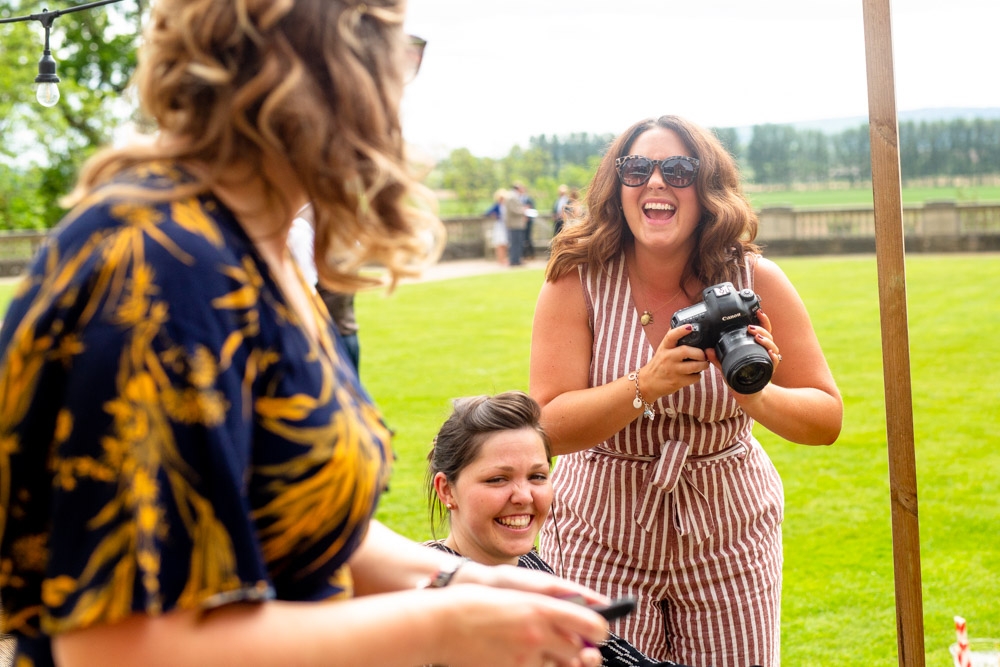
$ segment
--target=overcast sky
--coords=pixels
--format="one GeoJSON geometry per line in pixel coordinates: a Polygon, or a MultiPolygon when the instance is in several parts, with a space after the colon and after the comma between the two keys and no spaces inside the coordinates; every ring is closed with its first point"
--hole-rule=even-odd
{"type": "MultiPolygon", "coordinates": [[[[641,118],[669,113],[683,115],[705,126],[729,127],[865,116],[868,112],[862,0],[502,0],[408,0],[407,30],[429,41],[420,75],[406,90],[403,108],[404,133],[410,142],[441,158],[454,148],[466,147],[479,156],[504,156],[515,143],[527,147],[530,136],[580,132],[617,134],[641,118]]],[[[897,111],[950,107],[1000,108],[1000,53],[996,41],[1000,0],[897,0],[892,3],[892,37],[897,111]]]]}

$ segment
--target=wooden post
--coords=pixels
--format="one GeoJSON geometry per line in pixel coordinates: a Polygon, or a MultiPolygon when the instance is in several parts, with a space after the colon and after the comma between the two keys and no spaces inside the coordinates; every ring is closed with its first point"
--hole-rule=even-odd
{"type": "Polygon", "coordinates": [[[896,608],[898,660],[901,667],[924,667],[925,661],[916,476],[906,302],[898,128],[895,105],[890,12],[889,0],[863,0],[876,241],[884,373],[896,608]]]}

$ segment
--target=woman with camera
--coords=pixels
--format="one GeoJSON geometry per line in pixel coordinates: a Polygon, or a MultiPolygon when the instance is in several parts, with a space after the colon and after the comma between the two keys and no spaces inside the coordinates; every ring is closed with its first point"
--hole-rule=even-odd
{"type": "MultiPolygon", "coordinates": [[[[638,597],[637,613],[612,623],[612,629],[652,657],[704,667],[779,666],[782,486],[774,466],[751,432],[755,421],[789,441],[813,445],[833,444],[842,426],[842,401],[800,296],[777,265],[762,257],[754,242],[758,221],[742,191],[735,162],[712,133],[674,115],[638,122],[612,142],[588,190],[584,217],[553,240],[551,257],[536,308],[531,348],[530,391],[543,407],[543,423],[559,461],[553,475],[559,512],[542,530],[541,555],[567,577],[616,597],[638,597]],[[715,348],[678,344],[700,326],[689,322],[671,328],[671,314],[703,301],[703,290],[728,282],[759,297],[761,310],[743,328],[764,354],[772,380],[759,390],[741,394],[727,386],[715,348]]],[[[700,323],[720,330],[724,322],[700,323]]]]}

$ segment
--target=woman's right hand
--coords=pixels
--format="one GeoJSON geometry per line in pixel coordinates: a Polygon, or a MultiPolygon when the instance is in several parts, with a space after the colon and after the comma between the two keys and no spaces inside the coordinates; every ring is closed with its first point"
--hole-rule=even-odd
{"type": "Polygon", "coordinates": [[[640,388],[644,398],[651,403],[663,396],[671,394],[684,387],[694,384],[699,381],[701,373],[711,366],[705,351],[697,347],[686,345],[678,346],[678,342],[692,331],[690,324],[669,330],[663,338],[649,362],[640,369],[640,388]]]}
{"type": "Polygon", "coordinates": [[[454,584],[446,588],[426,591],[429,612],[444,618],[440,644],[442,653],[434,661],[454,667],[478,667],[484,664],[500,667],[528,666],[595,667],[601,664],[601,654],[595,646],[607,638],[607,622],[596,613],[583,606],[551,596],[517,590],[472,584],[454,584]]]}

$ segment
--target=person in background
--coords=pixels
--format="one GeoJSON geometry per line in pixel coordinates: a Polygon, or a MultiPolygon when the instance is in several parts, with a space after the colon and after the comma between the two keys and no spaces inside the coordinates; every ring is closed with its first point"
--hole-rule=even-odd
{"type": "Polygon", "coordinates": [[[524,243],[522,255],[525,259],[534,259],[535,255],[535,251],[532,237],[534,222],[538,214],[534,200],[525,189],[522,193],[522,202],[524,205],[525,225],[524,234],[524,243]]]}
{"type": "Polygon", "coordinates": [[[504,266],[508,265],[508,251],[509,243],[504,214],[503,207],[504,202],[507,196],[507,191],[499,188],[493,195],[494,204],[486,211],[485,216],[494,219],[494,223],[492,231],[491,240],[494,247],[497,263],[504,266]]]}
{"type": "Polygon", "coordinates": [[[779,666],[783,499],[781,479],[751,430],[756,422],[791,442],[813,445],[833,444],[841,430],[843,403],[801,298],[778,265],[762,257],[754,242],[758,220],[742,192],[735,162],[711,132],[675,115],[636,122],[611,144],[590,185],[583,217],[556,236],[533,322],[530,364],[530,393],[542,406],[542,423],[559,458],[552,480],[560,501],[558,535],[553,521],[542,527],[540,554],[568,577],[614,597],[633,596],[640,600],[637,612],[612,624],[612,629],[649,655],[702,667],[779,666]],[[702,301],[703,290],[726,282],[756,292],[762,305],[758,324],[746,325],[746,342],[761,349],[753,354],[774,371],[769,383],[752,393],[738,393],[728,386],[715,351],[681,343],[693,326],[671,326],[671,314],[702,301]]]}
{"type": "Polygon", "coordinates": [[[524,201],[524,187],[519,183],[514,183],[507,192],[502,205],[505,226],[507,233],[509,245],[509,266],[513,267],[521,265],[524,250],[527,218],[525,214],[526,208],[524,201]]]}
{"type": "Polygon", "coordinates": [[[580,190],[576,188],[571,188],[569,193],[568,200],[563,210],[564,220],[564,225],[572,222],[583,217],[585,212],[585,205],[581,198],[580,190]]]}
{"type": "MultiPolygon", "coordinates": [[[[300,210],[293,222],[288,234],[289,247],[293,257],[298,264],[308,285],[313,285],[324,304],[344,346],[346,353],[356,372],[360,374],[360,345],[358,333],[359,329],[355,314],[354,306],[355,296],[353,292],[342,292],[329,289],[319,283],[314,257],[315,232],[311,206],[307,205],[300,210]]],[[[338,253],[327,252],[328,258],[338,253]]],[[[340,255],[345,256],[343,250],[340,255]]]]}
{"type": "MultiPolygon", "coordinates": [[[[553,573],[551,566],[540,558],[534,546],[540,528],[549,518],[553,500],[553,491],[550,479],[551,458],[547,437],[539,422],[541,411],[537,403],[523,391],[509,391],[490,396],[478,396],[454,400],[452,413],[442,426],[428,455],[427,494],[433,532],[441,521],[446,520],[449,528],[446,538],[425,542],[427,546],[485,564],[495,565],[506,564],[553,573]]],[[[613,636],[601,646],[603,665],[610,667],[684,667],[671,663],[651,660],[621,638],[613,636]]]]}
{"type": "Polygon", "coordinates": [[[335,247],[354,249],[347,264],[317,263],[320,281],[348,291],[376,280],[353,270],[369,260],[386,266],[390,284],[434,258],[429,238],[443,236],[429,193],[409,174],[398,115],[404,84],[420,64],[421,41],[404,36],[402,0],[159,0],[152,4],[135,74],[141,108],[158,126],[150,140],[106,150],[89,160],[70,199],[71,211],[29,267],[0,331],[0,586],[2,630],[17,637],[17,665],[76,667],[98,665],[419,665],[597,665],[608,625],[596,612],[561,598],[578,594],[591,603],[608,603],[605,596],[545,573],[468,562],[403,538],[372,518],[389,478],[393,451],[385,420],[342,355],[322,306],[288,251],[288,232],[298,211],[308,202],[315,213],[316,257],[335,247]]]}
{"type": "Polygon", "coordinates": [[[559,233],[563,226],[565,221],[565,208],[569,201],[569,187],[563,184],[558,187],[557,198],[553,207],[553,237],[559,233]]]}

